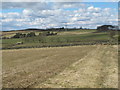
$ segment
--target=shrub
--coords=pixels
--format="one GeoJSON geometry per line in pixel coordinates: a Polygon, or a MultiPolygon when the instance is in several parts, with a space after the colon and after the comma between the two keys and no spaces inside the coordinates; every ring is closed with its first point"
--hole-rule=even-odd
{"type": "Polygon", "coordinates": [[[32,37],[36,36],[34,32],[31,32],[27,34],[27,37],[32,37]]]}
{"type": "Polygon", "coordinates": [[[26,37],[26,34],[19,33],[15,33],[17,34],[12,37],[13,38],[21,38],[26,37]]]}

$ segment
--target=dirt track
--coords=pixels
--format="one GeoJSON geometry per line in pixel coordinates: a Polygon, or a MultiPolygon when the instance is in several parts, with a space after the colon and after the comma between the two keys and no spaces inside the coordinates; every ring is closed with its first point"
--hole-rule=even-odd
{"type": "Polygon", "coordinates": [[[102,47],[98,46],[94,51],[92,51],[85,56],[85,57],[74,63],[58,75],[52,78],[51,78],[45,82],[36,86],[38,88],[43,88],[41,87],[48,88],[58,88],[56,87],[65,88],[98,88],[117,88],[118,86],[118,68],[117,55],[118,53],[114,50],[117,50],[116,47],[110,47],[112,46],[107,47],[107,46],[102,47]]]}
{"type": "Polygon", "coordinates": [[[81,87],[88,88],[117,88],[118,80],[118,72],[117,51],[117,47],[115,46],[102,46],[98,45],[100,46],[83,46],[56,48],[49,48],[31,49],[11,50],[4,50],[3,53],[3,87],[8,88],[12,88],[21,87],[19,88],[27,87],[38,88],[42,87],[44,88],[48,87],[52,88],[61,87],[78,87],[83,88],[81,87]]]}

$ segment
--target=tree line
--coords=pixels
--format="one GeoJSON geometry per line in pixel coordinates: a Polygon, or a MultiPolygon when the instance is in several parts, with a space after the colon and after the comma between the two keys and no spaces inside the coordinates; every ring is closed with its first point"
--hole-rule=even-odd
{"type": "MultiPolygon", "coordinates": [[[[29,37],[33,37],[38,36],[34,33],[36,32],[32,32],[25,34],[21,33],[17,33],[11,38],[20,38],[29,37]]],[[[53,32],[47,31],[49,32],[45,32],[39,33],[39,36],[45,36],[56,35],[58,34],[53,32]]]]}

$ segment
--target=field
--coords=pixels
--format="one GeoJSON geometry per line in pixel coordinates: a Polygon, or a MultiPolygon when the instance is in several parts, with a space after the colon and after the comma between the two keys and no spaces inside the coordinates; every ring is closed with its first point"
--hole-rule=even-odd
{"type": "MultiPolygon", "coordinates": [[[[109,42],[110,38],[108,33],[106,32],[100,32],[96,33],[95,34],[96,30],[75,30],[71,31],[63,31],[57,32],[57,35],[49,36],[40,36],[38,34],[42,32],[46,32],[45,31],[37,32],[35,32],[35,34],[39,36],[32,37],[19,38],[3,39],[2,42],[2,47],[3,49],[18,48],[31,48],[35,47],[33,48],[40,47],[46,47],[66,45],[68,46],[73,45],[79,45],[83,44],[83,45],[91,43],[105,42],[105,43],[109,42]],[[19,42],[23,42],[23,44],[15,44],[19,42]]],[[[5,31],[3,34],[4,38],[6,35],[7,34],[12,35],[14,33],[15,35],[16,31],[14,32],[6,32],[6,33],[5,35],[5,31]]],[[[28,30],[27,32],[24,31],[24,32],[21,33],[28,33],[28,30]]]]}
{"type": "Polygon", "coordinates": [[[3,84],[3,88],[59,88],[112,88],[117,88],[118,86],[118,51],[117,40],[118,34],[114,35],[113,39],[111,39],[110,34],[107,32],[98,32],[95,30],[72,30],[70,31],[61,31],[57,32],[57,35],[47,36],[40,36],[39,33],[42,33],[46,31],[31,31],[32,32],[36,32],[34,33],[38,36],[19,38],[10,38],[11,37],[17,33],[29,33],[30,31],[20,31],[4,32],[2,33],[2,37],[10,37],[8,38],[10,39],[3,39],[0,41],[2,45],[2,63],[3,79],[2,77],[3,84]],[[109,43],[113,42],[113,44],[115,40],[116,44],[117,45],[109,45],[109,43]],[[16,44],[19,42],[24,42],[21,44],[16,44]]]}
{"type": "Polygon", "coordinates": [[[64,47],[44,48],[37,48],[13,50],[2,50],[3,58],[3,87],[6,88],[42,88],[54,88],[58,87],[65,88],[71,88],[69,87],[80,88],[117,88],[118,84],[118,57],[117,46],[115,45],[86,45],[82,46],[74,46],[64,47]]]}

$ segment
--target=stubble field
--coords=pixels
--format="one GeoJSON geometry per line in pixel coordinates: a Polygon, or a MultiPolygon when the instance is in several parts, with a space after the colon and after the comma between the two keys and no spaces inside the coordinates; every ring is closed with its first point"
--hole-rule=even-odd
{"type": "Polygon", "coordinates": [[[3,88],[55,88],[59,87],[64,88],[76,87],[83,88],[117,88],[118,86],[118,57],[117,46],[103,45],[86,45],[82,46],[74,46],[64,47],[44,48],[38,48],[11,50],[4,50],[2,51],[3,57],[2,63],[3,69],[3,88]]]}

